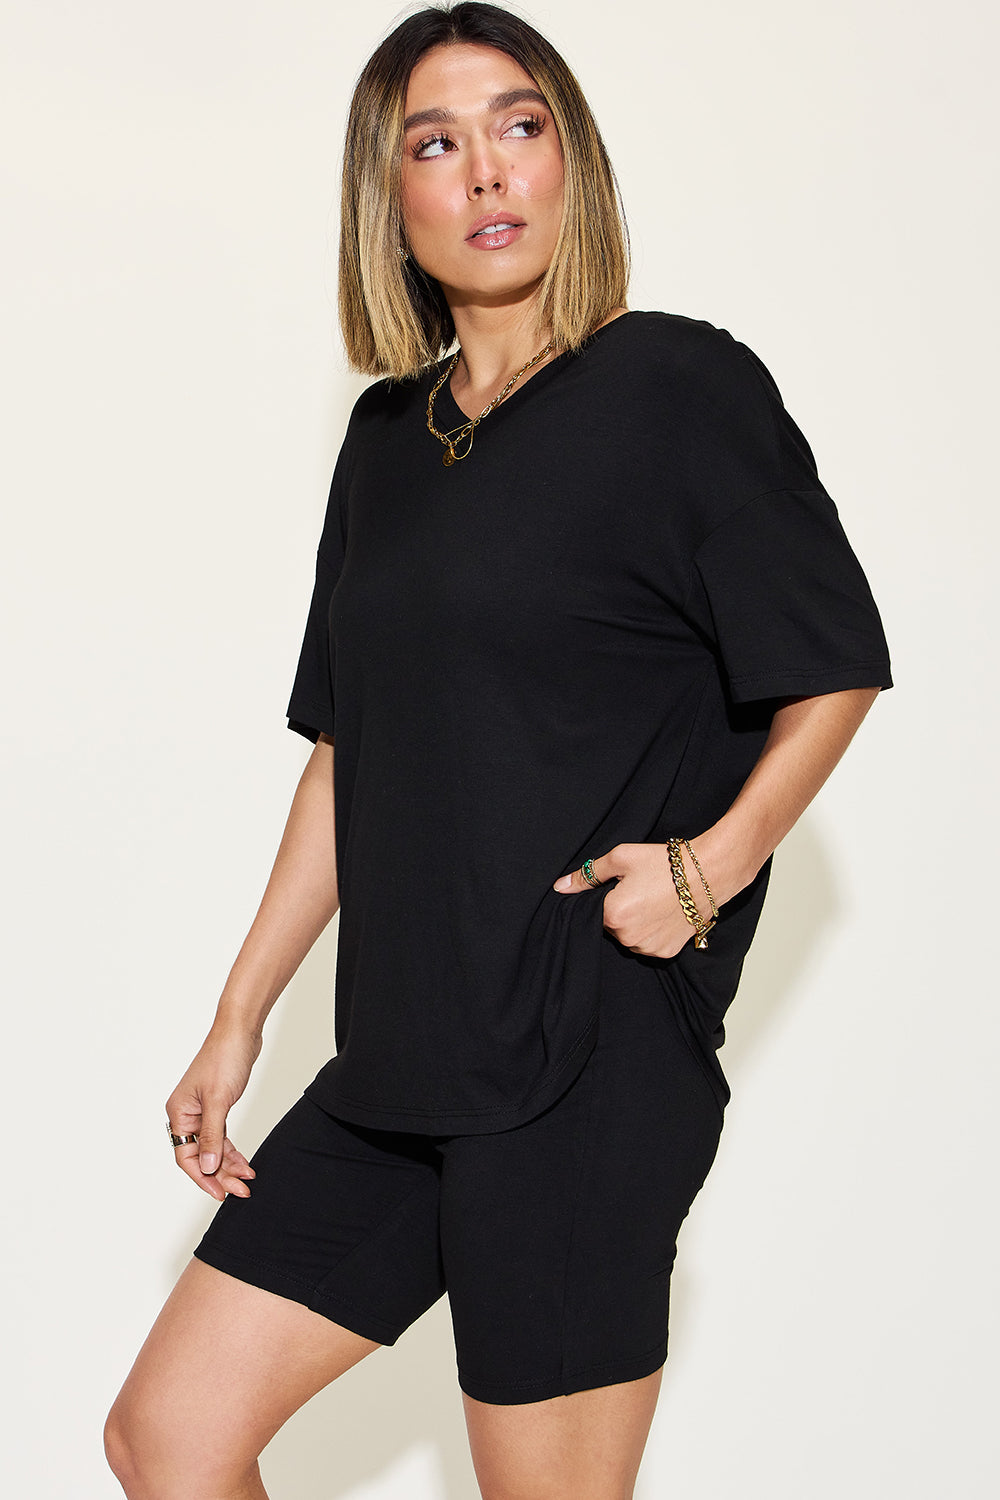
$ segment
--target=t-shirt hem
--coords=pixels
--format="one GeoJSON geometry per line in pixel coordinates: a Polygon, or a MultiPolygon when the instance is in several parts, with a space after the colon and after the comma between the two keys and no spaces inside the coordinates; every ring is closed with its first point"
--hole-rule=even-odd
{"type": "Polygon", "coordinates": [[[823,670],[789,670],[732,676],[729,681],[732,700],[737,703],[787,696],[809,696],[864,687],[888,689],[893,685],[889,664],[884,658],[838,668],[823,670]]]}
{"type": "Polygon", "coordinates": [[[515,1102],[494,1107],[462,1110],[408,1109],[360,1101],[341,1094],[336,1081],[336,1058],[332,1059],[303,1091],[306,1097],[329,1114],[348,1123],[382,1129],[429,1135],[496,1133],[525,1124],[551,1106],[575,1080],[592,1051],[597,1032],[599,1012],[595,1012],[573,1046],[528,1094],[515,1102]]]}

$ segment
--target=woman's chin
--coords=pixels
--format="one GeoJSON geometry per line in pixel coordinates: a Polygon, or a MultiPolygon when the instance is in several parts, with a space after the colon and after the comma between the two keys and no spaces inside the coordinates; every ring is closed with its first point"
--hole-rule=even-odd
{"type": "Polygon", "coordinates": [[[504,275],[504,268],[498,267],[490,275],[473,278],[465,276],[452,282],[436,276],[451,310],[478,307],[494,307],[513,306],[530,301],[536,294],[545,276],[546,266],[528,277],[511,268],[504,275]]]}

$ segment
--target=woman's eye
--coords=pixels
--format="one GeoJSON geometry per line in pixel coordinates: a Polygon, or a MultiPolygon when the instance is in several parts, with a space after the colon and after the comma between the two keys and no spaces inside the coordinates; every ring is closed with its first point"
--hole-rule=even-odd
{"type": "Polygon", "coordinates": [[[540,133],[544,127],[544,122],[540,117],[532,116],[514,122],[508,130],[525,132],[524,138],[530,138],[540,133]]]}
{"type": "MultiPolygon", "coordinates": [[[[455,143],[446,134],[437,134],[419,141],[412,149],[412,154],[415,159],[430,159],[441,156],[455,149],[455,143]]],[[[503,134],[516,133],[516,138],[530,139],[536,136],[544,129],[545,121],[535,115],[514,121],[503,134]]]]}
{"type": "Polygon", "coordinates": [[[444,154],[445,148],[452,144],[446,135],[437,135],[424,139],[413,148],[413,156],[419,159],[424,159],[444,154]]]}

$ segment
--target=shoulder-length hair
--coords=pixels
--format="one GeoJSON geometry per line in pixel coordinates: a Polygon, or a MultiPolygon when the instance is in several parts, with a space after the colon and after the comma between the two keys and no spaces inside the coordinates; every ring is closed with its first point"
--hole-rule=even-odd
{"type": "Polygon", "coordinates": [[[431,7],[406,18],[380,45],[362,71],[351,103],[344,154],[339,272],[339,316],[348,358],[353,369],[398,380],[414,377],[453,346],[456,330],[439,283],[399,253],[404,241],[401,177],[405,96],[411,72],[423,55],[436,46],[463,43],[487,45],[507,54],[529,74],[546,99],[558,133],[564,160],[563,213],[557,246],[538,294],[538,328],[550,327],[557,347],[575,349],[626,299],[629,274],[629,239],[617,181],[595,119],[576,78],[554,47],[528,23],[497,5],[465,2],[431,7]]]}

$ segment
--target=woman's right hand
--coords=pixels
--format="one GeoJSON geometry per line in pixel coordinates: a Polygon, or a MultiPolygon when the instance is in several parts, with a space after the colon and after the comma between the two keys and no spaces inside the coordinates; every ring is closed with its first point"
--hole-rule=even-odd
{"type": "Polygon", "coordinates": [[[211,1032],[167,1102],[166,1111],[171,1130],[176,1134],[197,1134],[200,1140],[174,1148],[177,1163],[204,1192],[221,1202],[228,1192],[245,1198],[251,1194],[246,1182],[256,1175],[246,1159],[225,1135],[228,1111],[243,1093],[262,1044],[262,1037],[239,1032],[211,1032]]]}

